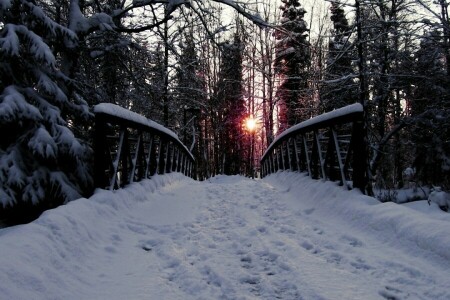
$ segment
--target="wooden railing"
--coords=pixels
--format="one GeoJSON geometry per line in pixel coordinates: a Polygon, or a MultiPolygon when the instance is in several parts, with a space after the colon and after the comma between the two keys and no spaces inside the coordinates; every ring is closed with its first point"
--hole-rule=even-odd
{"type": "Polygon", "coordinates": [[[354,104],[321,115],[293,126],[282,133],[273,141],[264,154],[261,160],[261,173],[262,177],[280,170],[289,170],[308,173],[312,178],[317,179],[321,178],[333,181],[339,181],[340,184],[350,188],[354,187],[359,188],[364,192],[367,182],[366,154],[364,141],[363,120],[363,107],[359,104],[354,104]]]}
{"type": "Polygon", "coordinates": [[[135,181],[150,177],[155,174],[163,174],[173,172],[180,172],[190,177],[194,176],[193,168],[194,164],[194,157],[179,139],[177,135],[168,129],[140,115],[113,104],[102,103],[94,107],[95,118],[94,159],[95,163],[94,176],[95,186],[101,188],[116,189],[135,181]]]}

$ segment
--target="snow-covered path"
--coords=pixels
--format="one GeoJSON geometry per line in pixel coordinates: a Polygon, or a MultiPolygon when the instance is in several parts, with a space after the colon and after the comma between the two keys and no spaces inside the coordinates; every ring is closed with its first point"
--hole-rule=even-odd
{"type": "Polygon", "coordinates": [[[101,191],[89,200],[80,200],[46,213],[32,224],[0,230],[0,298],[11,299],[450,299],[450,257],[449,238],[450,218],[433,206],[426,212],[391,204],[381,204],[354,191],[345,191],[333,184],[314,181],[302,175],[285,173],[272,176],[264,180],[253,180],[237,176],[219,176],[204,182],[196,182],[176,174],[163,176],[114,193],[101,191]]]}

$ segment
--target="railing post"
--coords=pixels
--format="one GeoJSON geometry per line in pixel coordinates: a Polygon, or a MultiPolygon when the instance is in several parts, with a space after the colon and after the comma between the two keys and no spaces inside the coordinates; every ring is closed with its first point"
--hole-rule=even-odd
{"type": "Polygon", "coordinates": [[[164,146],[163,141],[161,137],[159,137],[158,157],[157,162],[157,174],[163,174],[161,166],[162,162],[161,160],[162,156],[163,148],[164,146]]]}
{"type": "Polygon", "coordinates": [[[281,169],[281,157],[280,153],[279,148],[274,148],[276,149],[277,161],[277,171],[281,169]]]}
{"type": "Polygon", "coordinates": [[[308,173],[309,176],[312,177],[311,166],[311,162],[309,157],[309,153],[307,144],[306,137],[305,135],[302,135],[302,137],[304,148],[305,155],[307,167],[308,173]]]}
{"type": "Polygon", "coordinates": [[[319,137],[318,132],[319,131],[314,131],[318,155],[320,165],[321,175],[322,179],[326,180],[326,175],[324,165],[324,160],[322,155],[322,151],[319,137]]]}
{"type": "Polygon", "coordinates": [[[126,130],[122,129],[120,131],[118,149],[116,155],[116,157],[113,163],[113,173],[110,182],[110,190],[113,190],[116,183],[116,179],[121,156],[122,156],[123,145],[125,133],[125,131],[126,130]]]}
{"type": "Polygon", "coordinates": [[[297,171],[300,172],[301,172],[300,165],[298,150],[297,141],[297,135],[293,137],[294,148],[296,161],[297,167],[297,171]]]}
{"type": "Polygon", "coordinates": [[[179,151],[177,147],[174,147],[173,151],[172,162],[172,172],[176,172],[177,165],[176,156],[178,152],[179,151]]]}
{"type": "Polygon", "coordinates": [[[146,161],[146,167],[145,171],[144,178],[148,178],[149,176],[149,172],[151,159],[152,149],[154,137],[152,134],[150,137],[149,145],[148,154],[146,161]]]}
{"type": "Polygon", "coordinates": [[[131,183],[134,182],[135,173],[136,169],[136,165],[137,163],[138,157],[140,150],[140,146],[142,133],[140,131],[138,135],[138,140],[136,144],[136,151],[134,156],[132,160],[132,166],[129,178],[129,182],[131,183]]]}
{"type": "Polygon", "coordinates": [[[170,152],[170,157],[169,172],[172,172],[173,170],[174,158],[175,150],[176,148],[174,144],[172,142],[172,148],[170,152]]]}
{"type": "Polygon", "coordinates": [[[109,185],[108,178],[105,173],[106,171],[111,172],[109,164],[113,162],[107,162],[107,158],[111,156],[110,155],[109,150],[107,146],[107,141],[106,137],[107,133],[105,120],[98,115],[96,115],[95,118],[94,147],[94,185],[99,188],[103,188],[109,185]]]}
{"type": "Polygon", "coordinates": [[[169,155],[170,141],[167,141],[166,146],[165,152],[164,165],[164,174],[168,172],[168,161],[169,155]]]}
{"type": "Polygon", "coordinates": [[[120,179],[121,183],[120,187],[124,187],[125,185],[129,183],[129,176],[130,168],[128,159],[131,158],[130,148],[129,143],[129,134],[128,130],[124,125],[124,134],[122,154],[121,160],[122,162],[121,178],[120,179]]]}
{"type": "Polygon", "coordinates": [[[338,161],[340,172],[342,183],[344,186],[348,188],[344,172],[344,167],[342,161],[339,144],[338,141],[337,134],[333,126],[330,129],[333,137],[335,149],[338,161]]]}
{"type": "Polygon", "coordinates": [[[353,179],[353,186],[360,189],[364,193],[368,183],[368,179],[366,175],[367,169],[367,159],[366,155],[364,139],[364,127],[363,121],[358,121],[353,122],[353,131],[352,135],[353,143],[353,179]]]}
{"type": "Polygon", "coordinates": [[[185,155],[183,152],[182,157],[181,170],[180,172],[184,174],[185,173],[185,169],[186,159],[185,155]]]}
{"type": "Polygon", "coordinates": [[[293,138],[289,138],[286,143],[287,152],[288,158],[289,168],[292,172],[294,170],[292,162],[292,158],[291,155],[292,157],[290,142],[292,139],[293,138]]]}
{"type": "Polygon", "coordinates": [[[269,156],[271,160],[271,173],[275,173],[276,172],[275,167],[275,163],[274,150],[272,150],[269,156]]]}
{"type": "Polygon", "coordinates": [[[180,152],[182,151],[178,150],[177,153],[176,163],[176,167],[175,171],[178,172],[180,172],[181,168],[181,157],[180,159],[181,155],[180,152]]]}
{"type": "Polygon", "coordinates": [[[285,160],[284,145],[283,141],[280,145],[281,152],[282,162],[282,166],[283,170],[286,170],[285,160]]]}

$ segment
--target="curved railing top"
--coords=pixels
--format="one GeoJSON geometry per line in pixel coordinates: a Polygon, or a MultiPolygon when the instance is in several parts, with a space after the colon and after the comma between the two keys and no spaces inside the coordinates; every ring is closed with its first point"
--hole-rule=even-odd
{"type": "Polygon", "coordinates": [[[280,135],[278,135],[265,151],[261,159],[264,160],[267,154],[275,147],[280,143],[287,138],[296,134],[300,131],[310,131],[321,128],[324,128],[331,125],[339,124],[348,122],[348,121],[359,117],[363,118],[363,107],[360,103],[355,103],[320,115],[295,125],[282,132],[280,135]]]}
{"type": "Polygon", "coordinates": [[[108,116],[108,119],[111,120],[115,119],[119,122],[127,122],[135,127],[144,127],[148,130],[153,131],[169,138],[183,148],[190,157],[194,160],[196,160],[192,154],[184,144],[180,140],[177,134],[162,125],[143,116],[119,106],[114,104],[108,103],[101,103],[94,106],[94,113],[98,115],[102,114],[108,116]]]}

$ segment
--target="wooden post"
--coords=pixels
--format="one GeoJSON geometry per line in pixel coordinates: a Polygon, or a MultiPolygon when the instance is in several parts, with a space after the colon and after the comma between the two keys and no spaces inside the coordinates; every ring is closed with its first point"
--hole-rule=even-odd
{"type": "Polygon", "coordinates": [[[297,167],[297,171],[300,172],[301,172],[299,156],[297,142],[297,135],[293,137],[294,148],[296,161],[297,167]]]}
{"type": "Polygon", "coordinates": [[[110,182],[110,190],[113,190],[115,185],[116,185],[116,180],[120,159],[122,155],[121,153],[122,151],[123,144],[125,132],[124,131],[126,130],[121,130],[120,132],[118,148],[116,155],[116,157],[113,163],[113,171],[110,182]]]}
{"type": "Polygon", "coordinates": [[[106,138],[107,134],[106,125],[104,119],[100,115],[96,115],[95,118],[94,146],[94,186],[97,188],[104,188],[108,186],[108,177],[106,174],[107,170],[111,173],[109,165],[113,162],[108,162],[107,160],[110,156],[106,138]]]}
{"type": "Polygon", "coordinates": [[[364,194],[368,183],[367,173],[367,155],[365,151],[364,134],[363,121],[357,121],[353,123],[353,131],[352,135],[353,143],[353,177],[353,186],[360,189],[364,194]]]}
{"type": "Polygon", "coordinates": [[[149,145],[148,154],[146,161],[146,167],[144,175],[144,178],[149,178],[149,174],[151,159],[152,149],[154,137],[152,134],[150,137],[149,145]]]}
{"type": "Polygon", "coordinates": [[[344,186],[348,188],[344,172],[344,168],[341,156],[340,149],[338,141],[337,134],[334,128],[335,127],[331,127],[331,133],[333,137],[334,142],[334,146],[336,153],[338,161],[340,172],[342,183],[344,186]]]}
{"type": "Polygon", "coordinates": [[[305,135],[302,135],[302,137],[304,148],[305,155],[307,167],[308,173],[308,174],[311,178],[313,176],[311,170],[311,162],[309,156],[308,148],[306,139],[305,135]]]}
{"type": "Polygon", "coordinates": [[[136,166],[139,154],[141,141],[142,133],[143,132],[139,132],[138,136],[138,140],[136,146],[136,151],[134,156],[132,160],[132,166],[129,178],[129,182],[131,183],[134,182],[135,173],[136,169],[136,166]]]}
{"type": "Polygon", "coordinates": [[[284,147],[284,143],[282,142],[280,145],[281,154],[282,162],[282,166],[283,170],[286,170],[285,159],[284,147]]]}
{"type": "Polygon", "coordinates": [[[288,158],[289,168],[292,172],[294,168],[293,167],[291,153],[291,149],[290,144],[291,138],[289,138],[286,143],[287,152],[288,158]]]}

